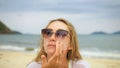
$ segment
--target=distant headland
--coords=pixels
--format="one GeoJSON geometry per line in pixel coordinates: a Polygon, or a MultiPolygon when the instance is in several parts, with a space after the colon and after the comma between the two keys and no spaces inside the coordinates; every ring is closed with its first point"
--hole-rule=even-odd
{"type": "Polygon", "coordinates": [[[0,34],[23,34],[17,31],[13,31],[4,24],[2,24],[4,23],[0,21],[0,34]]]}
{"type": "MultiPolygon", "coordinates": [[[[0,34],[23,34],[17,31],[14,31],[12,30],[4,24],[2,23],[4,22],[0,21],[0,34]]],[[[102,35],[115,34],[120,34],[120,30],[112,33],[108,33],[101,31],[94,32],[89,35],[102,35]]]]}
{"type": "Polygon", "coordinates": [[[106,34],[107,34],[107,33],[100,31],[98,32],[94,32],[90,34],[94,35],[103,34],[101,35],[106,34]]]}
{"type": "Polygon", "coordinates": [[[101,31],[97,31],[99,32],[94,32],[90,34],[93,35],[103,35],[114,34],[120,34],[120,31],[117,31],[112,33],[108,33],[101,31]]]}

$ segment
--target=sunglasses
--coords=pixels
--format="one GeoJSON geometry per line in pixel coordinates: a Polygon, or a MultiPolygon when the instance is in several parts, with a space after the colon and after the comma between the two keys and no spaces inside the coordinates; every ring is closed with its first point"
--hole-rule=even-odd
{"type": "MultiPolygon", "coordinates": [[[[63,38],[68,35],[68,31],[61,29],[60,29],[55,32],[55,37],[57,38],[61,38],[62,37],[63,38]]],[[[52,30],[53,29],[43,29],[41,30],[42,32],[43,37],[47,38],[51,37],[54,33],[52,30]]]]}

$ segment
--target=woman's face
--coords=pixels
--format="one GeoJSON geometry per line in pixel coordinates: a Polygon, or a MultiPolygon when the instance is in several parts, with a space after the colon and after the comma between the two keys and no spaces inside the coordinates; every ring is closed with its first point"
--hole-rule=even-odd
{"type": "MultiPolygon", "coordinates": [[[[57,47],[56,43],[58,40],[61,44],[62,42],[62,50],[65,51],[63,50],[68,49],[66,48],[70,46],[70,38],[69,33],[65,36],[63,37],[58,37],[55,35],[56,31],[58,32],[58,30],[65,30],[69,32],[68,28],[67,29],[67,25],[60,21],[55,21],[53,22],[49,25],[47,29],[52,29],[50,30],[54,33],[52,35],[48,37],[44,37],[44,47],[45,51],[47,54],[48,55],[53,55],[54,54],[56,50],[56,45],[57,47]]],[[[58,35],[60,34],[56,34],[58,35]]]]}

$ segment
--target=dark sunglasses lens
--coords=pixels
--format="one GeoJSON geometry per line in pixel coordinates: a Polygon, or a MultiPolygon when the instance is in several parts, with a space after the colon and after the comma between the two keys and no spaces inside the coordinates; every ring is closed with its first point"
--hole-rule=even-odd
{"type": "Polygon", "coordinates": [[[63,30],[59,30],[56,32],[56,36],[59,37],[63,37],[67,36],[68,32],[69,31],[63,30]]]}
{"type": "Polygon", "coordinates": [[[52,35],[52,30],[50,29],[42,29],[42,32],[43,36],[48,37],[52,35]]]}

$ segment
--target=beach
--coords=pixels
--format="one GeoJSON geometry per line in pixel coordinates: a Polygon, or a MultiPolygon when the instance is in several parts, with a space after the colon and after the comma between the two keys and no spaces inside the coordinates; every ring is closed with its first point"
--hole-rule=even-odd
{"type": "MultiPolygon", "coordinates": [[[[1,50],[0,53],[0,68],[26,68],[27,64],[28,64],[33,60],[36,55],[36,53],[34,52],[26,52],[12,51],[5,51],[1,50]]],[[[120,58],[119,60],[117,59],[103,58],[94,58],[88,57],[90,58],[86,57],[83,56],[84,61],[85,60],[90,64],[91,68],[120,68],[120,58]]]]}
{"type": "Polygon", "coordinates": [[[0,68],[26,68],[27,64],[29,64],[35,56],[36,55],[30,52],[24,52],[10,51],[0,51],[0,68]]]}

